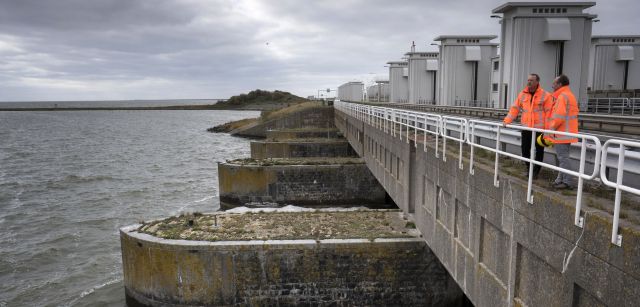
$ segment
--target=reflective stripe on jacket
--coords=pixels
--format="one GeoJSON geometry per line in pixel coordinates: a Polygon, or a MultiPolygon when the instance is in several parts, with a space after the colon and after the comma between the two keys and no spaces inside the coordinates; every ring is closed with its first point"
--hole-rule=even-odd
{"type": "Polygon", "coordinates": [[[523,126],[542,129],[545,128],[546,119],[551,110],[553,103],[551,94],[543,90],[539,85],[532,97],[527,87],[520,92],[516,100],[511,107],[507,115],[502,121],[506,124],[511,124],[518,116],[521,111],[521,123],[523,126]]]}
{"type": "MultiPolygon", "coordinates": [[[[553,92],[554,104],[550,115],[547,121],[548,121],[547,129],[565,132],[578,133],[578,118],[579,108],[575,97],[568,86],[564,86],[553,92]]],[[[579,141],[575,137],[557,134],[553,134],[545,137],[555,143],[573,143],[579,141]]]]}

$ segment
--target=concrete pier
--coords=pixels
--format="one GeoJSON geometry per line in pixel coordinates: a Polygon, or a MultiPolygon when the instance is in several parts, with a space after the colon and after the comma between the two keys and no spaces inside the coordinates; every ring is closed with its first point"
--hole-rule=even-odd
{"type": "Polygon", "coordinates": [[[312,158],[301,159],[241,160],[218,164],[219,188],[221,207],[225,209],[249,204],[259,206],[265,203],[294,204],[303,206],[320,207],[338,206],[343,205],[385,207],[392,207],[396,205],[386,203],[385,192],[378,183],[362,160],[358,158],[330,158],[326,159],[312,158]]]}
{"type": "MultiPolygon", "coordinates": [[[[146,228],[136,224],[120,229],[124,274],[124,282],[128,306],[262,305],[322,305],[351,306],[356,305],[459,306],[465,301],[461,291],[416,232],[398,212],[360,211],[333,217],[337,223],[353,220],[353,224],[347,228],[355,234],[352,239],[302,239],[276,240],[214,241],[163,239],[172,231],[161,232],[157,230],[177,221],[183,225],[186,221],[174,218],[161,225],[150,223],[146,228]],[[370,220],[393,230],[373,230],[363,226],[370,215],[376,220],[370,220]],[[361,238],[356,232],[365,233],[367,238],[361,238]],[[387,238],[373,239],[379,235],[387,238]]],[[[193,226],[183,226],[189,234],[196,228],[215,232],[215,227],[205,222],[206,216],[184,218],[191,220],[193,226]]],[[[291,223],[299,223],[296,216],[330,214],[326,212],[308,212],[304,213],[288,213],[291,223]]],[[[314,238],[315,227],[332,227],[318,223],[297,236],[314,238]]],[[[269,219],[269,213],[254,213],[250,220],[269,219]]],[[[217,213],[217,221],[234,218],[233,214],[217,213]]],[[[262,226],[261,232],[271,231],[262,226]]],[[[333,228],[334,237],[339,229],[333,228]]],[[[312,216],[308,220],[318,219],[312,216]]]]}
{"type": "Polygon", "coordinates": [[[356,153],[352,150],[350,145],[346,139],[290,139],[292,140],[269,141],[251,141],[251,157],[255,159],[280,158],[293,158],[316,157],[357,157],[356,153]]]}

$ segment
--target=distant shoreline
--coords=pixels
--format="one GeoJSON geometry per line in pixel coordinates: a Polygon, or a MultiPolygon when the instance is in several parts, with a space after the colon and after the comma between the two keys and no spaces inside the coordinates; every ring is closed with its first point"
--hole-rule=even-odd
{"type": "Polygon", "coordinates": [[[262,110],[259,108],[234,108],[227,106],[205,105],[180,105],[178,106],[160,106],[138,107],[30,107],[20,108],[16,107],[6,108],[0,108],[0,112],[5,111],[107,111],[130,110],[234,110],[257,111],[262,110]]]}

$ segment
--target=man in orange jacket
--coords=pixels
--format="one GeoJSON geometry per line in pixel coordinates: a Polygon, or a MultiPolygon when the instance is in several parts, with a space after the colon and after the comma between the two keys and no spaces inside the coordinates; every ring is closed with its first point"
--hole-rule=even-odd
{"type": "MultiPolygon", "coordinates": [[[[545,91],[539,84],[540,79],[537,74],[532,73],[528,76],[527,85],[519,94],[516,100],[511,107],[508,114],[503,120],[503,125],[505,126],[512,123],[518,116],[521,111],[521,124],[527,127],[543,129],[545,128],[546,119],[551,109],[553,103],[551,94],[545,91]]],[[[523,157],[530,158],[531,142],[534,132],[521,130],[521,152],[523,157]]],[[[544,157],[544,147],[535,142],[535,160],[542,162],[544,157]]],[[[536,179],[541,169],[539,165],[535,165],[533,175],[536,179]]],[[[530,163],[526,162],[527,170],[524,176],[528,177],[530,163]]],[[[534,140],[542,133],[536,132],[534,140]]]]}
{"type": "MultiPolygon", "coordinates": [[[[561,75],[555,78],[552,85],[554,90],[553,97],[554,102],[552,110],[547,121],[547,129],[565,132],[578,133],[578,117],[579,109],[576,98],[569,88],[570,81],[566,75],[561,75]]],[[[572,143],[579,141],[575,137],[558,134],[545,135],[546,140],[553,142],[560,168],[571,169],[570,148],[572,143]]],[[[571,189],[573,185],[571,176],[560,171],[552,187],[558,189],[571,189]]]]}

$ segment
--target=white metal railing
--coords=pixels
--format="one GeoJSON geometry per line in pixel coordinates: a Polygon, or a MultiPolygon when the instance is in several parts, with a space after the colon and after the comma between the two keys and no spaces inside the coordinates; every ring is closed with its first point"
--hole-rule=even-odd
{"type": "Polygon", "coordinates": [[[611,145],[618,145],[618,150],[617,173],[615,182],[609,181],[606,170],[606,164],[602,162],[600,173],[602,182],[607,186],[615,188],[614,211],[613,218],[612,235],[611,239],[612,243],[620,246],[622,241],[622,236],[618,234],[619,217],[621,200],[621,191],[629,192],[633,194],[640,195],[640,190],[623,184],[623,178],[625,166],[625,158],[626,148],[629,147],[640,149],[640,143],[623,140],[609,139],[611,140],[606,141],[603,147],[603,161],[606,161],[608,150],[611,145]]]}
{"type": "Polygon", "coordinates": [[[492,102],[491,101],[479,100],[460,100],[456,99],[455,101],[454,99],[454,106],[470,107],[487,108],[492,108],[494,107],[492,102]]]}
{"type": "Polygon", "coordinates": [[[538,133],[550,133],[577,138],[581,147],[578,171],[563,168],[547,163],[535,160],[535,146],[536,138],[532,136],[530,147],[530,159],[500,149],[502,143],[501,136],[501,130],[505,128],[502,123],[479,120],[469,120],[468,144],[471,146],[470,163],[470,168],[473,169],[473,153],[475,147],[491,151],[495,153],[494,169],[494,185],[498,185],[498,180],[499,156],[503,155],[529,164],[529,168],[527,190],[527,201],[533,204],[533,179],[534,165],[537,165],[574,176],[578,178],[577,195],[574,222],[576,226],[583,227],[584,219],[580,216],[581,210],[584,180],[590,180],[597,177],[599,169],[595,166],[591,174],[585,174],[586,160],[587,150],[593,150],[595,154],[594,161],[594,165],[599,165],[601,157],[601,143],[598,137],[590,135],[571,133],[511,125],[507,125],[506,128],[524,131],[529,131],[533,134],[538,133]],[[491,147],[479,144],[475,140],[475,131],[478,124],[490,127],[489,129],[496,132],[496,147],[491,147]]]}
{"type": "Polygon", "coordinates": [[[387,133],[405,140],[409,143],[412,134],[415,141],[418,141],[419,133],[423,134],[424,151],[427,151],[427,135],[435,136],[435,156],[439,158],[438,153],[440,138],[442,138],[442,159],[446,162],[446,141],[451,140],[459,144],[459,168],[463,169],[463,145],[467,144],[470,150],[469,169],[470,174],[474,175],[474,154],[476,147],[495,153],[494,164],[494,185],[499,187],[499,156],[506,156],[529,164],[527,191],[527,201],[533,204],[533,170],[535,165],[574,176],[578,179],[574,224],[579,227],[584,227],[584,220],[581,216],[584,180],[600,180],[606,185],[616,189],[613,220],[612,243],[621,246],[621,237],[618,233],[619,216],[622,191],[640,196],[640,189],[624,184],[622,179],[625,168],[625,156],[632,152],[626,150],[626,147],[640,149],[640,142],[615,139],[608,140],[603,146],[597,136],[584,134],[563,132],[512,125],[503,126],[502,123],[451,116],[444,116],[438,114],[336,101],[334,105],[336,109],[365,122],[387,133]],[[510,142],[513,134],[518,131],[530,131],[531,133],[556,134],[577,138],[580,154],[578,171],[535,160],[535,137],[531,138],[531,149],[530,158],[526,158],[503,149],[502,144],[510,142]],[[619,145],[616,182],[607,179],[607,153],[613,145],[619,145]],[[592,152],[590,161],[594,166],[592,171],[587,174],[587,152],[592,152]],[[476,141],[480,137],[496,142],[494,147],[476,141]]]}
{"type": "Polygon", "coordinates": [[[463,149],[463,145],[466,139],[467,123],[467,119],[459,117],[451,116],[443,116],[441,124],[441,133],[443,137],[443,161],[446,161],[446,140],[448,139],[459,142],[459,168],[463,169],[462,157],[463,149]],[[457,133],[457,137],[452,136],[452,132],[457,133]],[[453,129],[448,128],[453,126],[453,129]]]}
{"type": "Polygon", "coordinates": [[[629,98],[629,106],[631,110],[631,115],[633,115],[640,114],[640,98],[629,98]]]}
{"type": "Polygon", "coordinates": [[[580,107],[580,111],[583,112],[599,114],[609,114],[632,115],[636,115],[637,111],[640,111],[640,106],[637,98],[615,97],[609,97],[605,98],[590,98],[585,102],[582,103],[580,107]]]}

